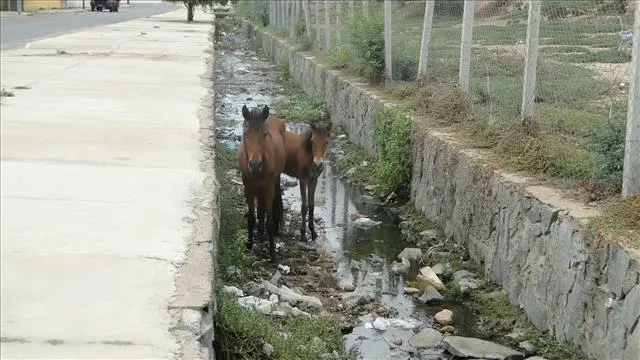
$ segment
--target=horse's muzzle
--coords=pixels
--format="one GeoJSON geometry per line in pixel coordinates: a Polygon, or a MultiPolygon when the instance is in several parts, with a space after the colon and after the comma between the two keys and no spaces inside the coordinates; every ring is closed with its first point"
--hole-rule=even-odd
{"type": "Polygon", "coordinates": [[[324,162],[321,160],[315,160],[314,159],[313,164],[314,171],[319,172],[320,172],[323,170],[324,166],[324,162]]]}
{"type": "Polygon", "coordinates": [[[255,173],[262,171],[263,165],[263,161],[259,159],[252,159],[248,161],[248,168],[250,172],[255,173]]]}

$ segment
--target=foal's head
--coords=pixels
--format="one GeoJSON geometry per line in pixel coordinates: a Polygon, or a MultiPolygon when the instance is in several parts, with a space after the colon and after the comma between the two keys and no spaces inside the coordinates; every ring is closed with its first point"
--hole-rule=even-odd
{"type": "Polygon", "coordinates": [[[308,138],[306,145],[312,156],[313,162],[312,166],[314,171],[321,171],[324,166],[324,161],[325,155],[328,145],[330,139],[332,126],[330,122],[319,122],[319,123],[311,125],[311,129],[307,134],[308,138]]]}
{"type": "Polygon", "coordinates": [[[261,107],[255,107],[250,110],[244,105],[242,109],[242,113],[244,120],[243,128],[244,136],[244,145],[248,160],[248,168],[250,172],[255,173],[262,171],[264,162],[263,158],[264,152],[264,148],[265,138],[269,135],[265,122],[269,115],[269,109],[267,106],[261,107]]]}

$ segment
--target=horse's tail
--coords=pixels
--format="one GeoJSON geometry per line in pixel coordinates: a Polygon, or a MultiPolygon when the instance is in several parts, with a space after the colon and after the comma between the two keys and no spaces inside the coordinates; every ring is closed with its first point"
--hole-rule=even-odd
{"type": "Polygon", "coordinates": [[[276,236],[280,234],[280,227],[282,223],[284,216],[283,202],[282,195],[280,176],[278,176],[275,186],[275,192],[273,200],[272,209],[273,219],[274,233],[276,236]]]}

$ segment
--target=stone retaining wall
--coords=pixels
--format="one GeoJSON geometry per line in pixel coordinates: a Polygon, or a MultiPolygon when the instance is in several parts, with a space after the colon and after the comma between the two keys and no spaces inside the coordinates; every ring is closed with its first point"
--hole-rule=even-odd
{"type": "MultiPolygon", "coordinates": [[[[431,131],[426,135],[416,136],[413,149],[414,159],[411,196],[417,209],[444,229],[445,233],[466,246],[472,258],[483,264],[487,275],[503,286],[512,304],[522,307],[535,327],[552,331],[557,338],[579,344],[585,353],[598,360],[640,360],[640,253],[615,244],[592,245],[587,235],[586,225],[589,218],[598,214],[597,210],[563,198],[557,189],[528,185],[528,179],[512,174],[495,171],[482,162],[482,153],[474,150],[460,150],[446,134],[431,131]]],[[[257,46],[262,48],[273,61],[282,55],[288,56],[291,74],[307,93],[318,101],[326,102],[334,123],[344,126],[351,140],[373,153],[372,126],[375,108],[383,103],[374,91],[369,90],[366,84],[348,80],[338,72],[327,68],[312,57],[294,52],[290,45],[248,23],[243,25],[257,46]]]]}

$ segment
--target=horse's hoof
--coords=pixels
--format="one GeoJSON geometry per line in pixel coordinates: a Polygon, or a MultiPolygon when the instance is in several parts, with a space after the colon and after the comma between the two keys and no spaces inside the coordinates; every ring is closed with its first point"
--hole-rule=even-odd
{"type": "Polygon", "coordinates": [[[312,241],[315,241],[316,240],[318,236],[316,232],[312,230],[311,233],[311,237],[312,241]]]}
{"type": "Polygon", "coordinates": [[[253,247],[253,243],[251,242],[246,242],[245,245],[247,250],[250,251],[251,251],[253,247]]]}

